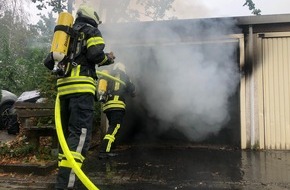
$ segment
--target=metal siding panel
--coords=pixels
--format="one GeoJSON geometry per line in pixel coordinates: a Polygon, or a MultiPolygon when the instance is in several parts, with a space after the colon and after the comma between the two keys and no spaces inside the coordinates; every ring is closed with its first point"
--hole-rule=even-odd
{"type": "MultiPolygon", "coordinates": [[[[257,89],[258,97],[257,95],[258,107],[258,123],[259,133],[258,138],[259,148],[261,149],[265,149],[265,134],[264,125],[265,127],[264,120],[264,96],[263,89],[264,91],[263,84],[263,69],[261,69],[260,65],[262,65],[263,58],[263,54],[261,53],[259,53],[257,59],[257,63],[258,67],[256,68],[257,76],[257,89]]],[[[258,51],[260,51],[262,46],[262,40],[259,38],[257,38],[257,43],[258,51]]]]}
{"type": "Polygon", "coordinates": [[[272,77],[274,88],[273,94],[274,96],[274,115],[275,113],[272,129],[275,135],[275,140],[274,145],[275,149],[280,149],[280,125],[280,104],[279,106],[280,95],[279,90],[280,92],[279,83],[279,70],[278,53],[280,53],[276,50],[278,49],[277,44],[278,43],[276,38],[272,38],[273,44],[272,49],[269,47],[273,54],[272,67],[273,65],[273,79],[272,77]]]}
{"type": "Polygon", "coordinates": [[[264,78],[265,82],[264,89],[264,98],[265,104],[264,102],[265,108],[265,131],[267,135],[265,140],[266,146],[267,149],[271,149],[271,143],[272,145],[271,139],[272,141],[271,134],[271,115],[274,115],[272,114],[271,113],[271,101],[269,101],[270,92],[269,89],[271,89],[271,84],[268,76],[270,75],[271,77],[272,73],[269,72],[273,70],[270,67],[269,61],[271,58],[271,56],[269,52],[269,46],[271,45],[271,41],[269,40],[262,40],[264,41],[263,54],[264,61],[263,62],[264,73],[265,77],[264,78]],[[265,56],[268,55],[267,57],[265,56]]]}
{"type": "Polygon", "coordinates": [[[285,119],[285,103],[284,105],[285,99],[285,85],[286,87],[285,80],[284,66],[285,64],[283,56],[287,54],[283,54],[283,41],[284,42],[283,38],[278,38],[278,47],[281,46],[278,49],[278,51],[282,51],[278,53],[279,72],[280,73],[279,78],[281,80],[279,80],[280,96],[279,102],[280,108],[280,149],[285,149],[286,140],[285,133],[286,126],[285,119]],[[282,49],[280,49],[281,47],[282,49]]]}
{"type": "Polygon", "coordinates": [[[289,89],[290,79],[289,75],[290,73],[290,38],[288,38],[284,41],[283,42],[283,55],[285,55],[284,59],[284,65],[285,87],[285,95],[284,99],[285,111],[285,149],[290,149],[290,137],[289,139],[290,131],[290,100],[289,102],[290,94],[290,87],[289,89]]]}
{"type": "MultiPolygon", "coordinates": [[[[246,122],[246,81],[245,77],[242,77],[240,83],[240,108],[241,126],[241,147],[242,149],[246,149],[247,147],[247,141],[246,122]]],[[[243,37],[239,39],[240,57],[240,68],[244,68],[245,62],[245,48],[244,39],[243,37]]]]}
{"type": "Polygon", "coordinates": [[[263,38],[263,72],[264,104],[264,109],[265,136],[265,147],[268,149],[290,149],[290,142],[289,138],[287,138],[290,134],[290,130],[289,128],[290,124],[289,117],[290,113],[289,102],[290,95],[289,90],[289,86],[290,81],[289,76],[290,72],[289,68],[289,52],[290,38],[263,38]]]}

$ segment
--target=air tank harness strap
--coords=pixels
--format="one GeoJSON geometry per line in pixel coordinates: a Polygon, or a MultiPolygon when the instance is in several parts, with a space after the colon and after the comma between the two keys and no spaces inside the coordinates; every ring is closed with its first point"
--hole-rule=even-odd
{"type": "Polygon", "coordinates": [[[54,32],[58,31],[62,31],[68,34],[72,37],[78,36],[77,35],[77,34],[71,26],[60,25],[56,25],[54,29],[54,32]]]}

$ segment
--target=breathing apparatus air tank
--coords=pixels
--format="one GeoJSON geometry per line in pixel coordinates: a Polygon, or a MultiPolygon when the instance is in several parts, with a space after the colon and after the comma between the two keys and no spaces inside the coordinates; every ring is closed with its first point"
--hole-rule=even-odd
{"type": "MultiPolygon", "coordinates": [[[[107,87],[108,83],[107,79],[103,76],[99,79],[98,86],[98,91],[97,91],[99,98],[98,96],[98,101],[103,102],[105,102],[107,97],[106,96],[107,87]]],[[[106,73],[107,74],[109,73],[108,70],[103,70],[102,73],[106,73]]]]}
{"type": "Polygon", "coordinates": [[[61,12],[59,15],[55,29],[51,46],[51,53],[55,63],[54,65],[53,72],[56,73],[61,72],[59,71],[64,71],[66,65],[62,64],[61,64],[65,59],[67,57],[70,41],[70,36],[69,31],[73,30],[72,29],[73,22],[74,18],[73,17],[70,13],[66,12],[61,12]]]}

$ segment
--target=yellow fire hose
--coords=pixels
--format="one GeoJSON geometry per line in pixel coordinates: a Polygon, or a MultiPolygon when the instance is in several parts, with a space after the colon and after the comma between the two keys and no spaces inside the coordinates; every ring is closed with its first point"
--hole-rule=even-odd
{"type": "MultiPolygon", "coordinates": [[[[84,173],[76,162],[73,156],[70,151],[65,139],[64,134],[62,129],[62,125],[60,117],[60,108],[59,95],[57,95],[55,105],[55,118],[56,130],[59,142],[64,154],[66,157],[68,162],[70,163],[73,170],[78,177],[86,187],[90,190],[99,190],[90,180],[84,173]]],[[[121,80],[108,74],[98,71],[95,72],[100,75],[101,75],[121,83],[121,84],[126,85],[124,84],[126,83],[121,80]]]]}
{"type": "Polygon", "coordinates": [[[55,116],[56,130],[59,142],[62,149],[66,157],[68,162],[70,163],[73,170],[78,177],[87,188],[87,189],[92,190],[99,190],[90,180],[84,173],[74,159],[74,158],[71,153],[67,144],[63,133],[61,120],[60,117],[60,107],[59,96],[58,94],[56,98],[55,109],[55,116]]]}
{"type": "Polygon", "coordinates": [[[98,71],[96,71],[96,74],[98,74],[113,80],[118,82],[122,84],[122,85],[126,85],[124,81],[121,80],[106,73],[98,71]]]}

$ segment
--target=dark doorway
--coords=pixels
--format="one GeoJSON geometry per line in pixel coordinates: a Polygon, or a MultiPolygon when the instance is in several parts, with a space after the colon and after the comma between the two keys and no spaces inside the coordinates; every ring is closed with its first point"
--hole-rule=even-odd
{"type": "MultiPolygon", "coordinates": [[[[235,88],[230,90],[231,93],[227,95],[224,103],[228,114],[226,122],[216,124],[220,126],[218,131],[210,132],[201,139],[196,140],[189,138],[185,131],[180,130],[186,126],[180,126],[179,122],[174,122],[175,119],[169,120],[165,120],[156,115],[148,97],[148,93],[155,94],[157,89],[158,93],[154,98],[154,104],[158,104],[162,101],[167,101],[171,96],[170,91],[166,91],[162,95],[162,86],[157,88],[156,86],[163,82],[165,86],[170,85],[176,76],[169,77],[167,83],[158,79],[154,82],[149,83],[148,78],[152,79],[156,76],[166,73],[171,72],[172,67],[168,68],[160,65],[160,56],[167,56],[166,60],[172,64],[180,67],[184,67],[188,70],[196,68],[188,63],[198,60],[200,63],[199,67],[206,68],[210,64],[218,64],[225,69],[225,74],[228,67],[223,61],[230,61],[231,66],[237,76],[232,77],[228,76],[229,80],[239,80],[239,55],[238,42],[215,42],[213,43],[190,43],[162,45],[158,45],[154,46],[150,45],[146,46],[123,47],[116,50],[119,54],[118,60],[120,60],[128,65],[128,71],[137,88],[138,96],[133,99],[127,98],[127,109],[124,127],[119,132],[118,139],[119,143],[148,143],[173,141],[178,142],[191,142],[200,144],[223,145],[238,147],[240,146],[240,102],[239,81],[234,85],[229,85],[229,88],[235,88]],[[134,67],[138,67],[138,71],[134,72],[134,67]],[[221,58],[224,52],[226,58],[221,58]],[[196,58],[201,55],[202,58],[196,58]]],[[[179,116],[183,118],[183,113],[181,112],[174,115],[177,121],[179,116]]],[[[213,71],[213,75],[223,75],[223,72],[217,71],[213,71]]],[[[190,101],[191,95],[187,96],[181,96],[181,98],[187,97],[190,101]]],[[[205,83],[204,89],[211,87],[205,83]]],[[[221,83],[219,88],[223,88],[225,84],[221,83]]],[[[212,83],[216,79],[212,76],[207,76],[213,79],[212,83]]],[[[218,94],[212,94],[208,97],[214,97],[218,94]]],[[[181,75],[184,73],[174,72],[177,75],[181,75]]],[[[170,112],[174,111],[175,107],[171,107],[170,112]]],[[[189,85],[188,89],[190,89],[191,81],[188,81],[189,85]]],[[[179,93],[187,93],[184,89],[179,93]]],[[[202,126],[202,121],[198,123],[202,126]]],[[[177,90],[179,88],[174,84],[177,90]]],[[[211,79],[208,78],[209,84],[211,79]]],[[[170,111],[165,109],[164,112],[170,111]]]]}

